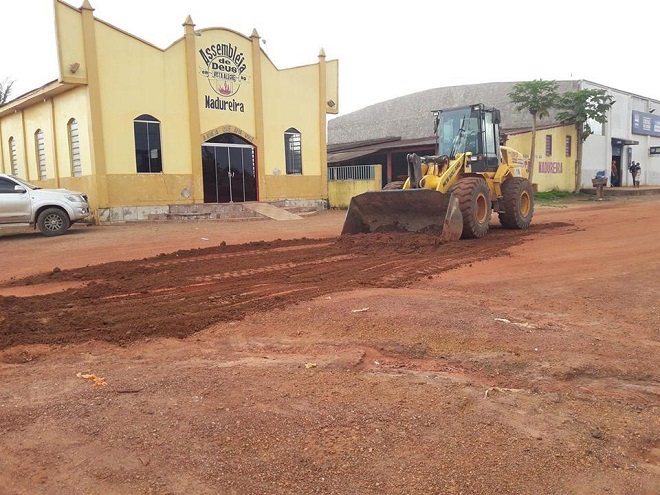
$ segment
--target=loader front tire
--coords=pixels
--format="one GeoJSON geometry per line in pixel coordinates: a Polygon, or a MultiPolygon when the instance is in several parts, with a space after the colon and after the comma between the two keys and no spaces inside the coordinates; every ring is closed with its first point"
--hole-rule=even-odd
{"type": "Polygon", "coordinates": [[[487,234],[491,217],[491,206],[490,191],[486,183],[483,179],[475,177],[467,177],[459,180],[452,190],[459,203],[459,207],[463,216],[463,232],[461,238],[481,238],[487,234]]]}
{"type": "Polygon", "coordinates": [[[509,229],[525,229],[529,227],[532,221],[534,209],[534,195],[532,186],[528,180],[523,178],[515,177],[506,180],[502,185],[503,203],[504,211],[499,213],[499,219],[502,226],[509,229]]]}

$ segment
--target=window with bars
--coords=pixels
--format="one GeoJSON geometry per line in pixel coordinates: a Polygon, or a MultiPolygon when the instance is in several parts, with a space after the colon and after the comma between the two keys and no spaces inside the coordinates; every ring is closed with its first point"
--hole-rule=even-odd
{"type": "Polygon", "coordinates": [[[136,168],[138,173],[158,173],[162,172],[162,159],[160,129],[160,123],[157,119],[150,115],[142,114],[134,120],[135,154],[136,152],[136,168]]]}
{"type": "Polygon", "coordinates": [[[565,156],[567,157],[571,157],[572,151],[572,136],[568,135],[566,137],[566,141],[565,156]]]}
{"type": "Polygon", "coordinates": [[[17,151],[16,146],[16,142],[14,138],[10,137],[8,142],[10,153],[11,167],[12,175],[17,176],[19,175],[18,166],[17,151]]]}
{"type": "Polygon", "coordinates": [[[35,144],[36,154],[39,172],[39,180],[47,180],[46,162],[44,132],[39,128],[35,133],[35,144]]]}
{"type": "Polygon", "coordinates": [[[545,155],[547,156],[551,156],[552,154],[552,135],[546,135],[545,138],[545,155]]]}
{"type": "Polygon", "coordinates": [[[72,177],[78,177],[82,175],[82,167],[80,155],[80,141],[78,124],[75,118],[71,118],[67,124],[68,130],[71,171],[72,177]]]}
{"type": "Polygon", "coordinates": [[[302,175],[301,133],[294,128],[288,128],[284,135],[284,140],[286,163],[286,175],[302,175]]]}

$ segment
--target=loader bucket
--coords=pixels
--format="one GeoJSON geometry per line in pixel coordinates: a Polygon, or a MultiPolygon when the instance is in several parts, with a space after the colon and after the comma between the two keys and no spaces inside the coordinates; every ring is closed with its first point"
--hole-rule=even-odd
{"type": "Polygon", "coordinates": [[[445,194],[429,189],[404,189],[367,192],[356,196],[351,199],[341,235],[364,233],[392,230],[415,232],[436,233],[441,236],[443,240],[458,240],[462,233],[463,221],[457,200],[452,193],[445,194]]]}

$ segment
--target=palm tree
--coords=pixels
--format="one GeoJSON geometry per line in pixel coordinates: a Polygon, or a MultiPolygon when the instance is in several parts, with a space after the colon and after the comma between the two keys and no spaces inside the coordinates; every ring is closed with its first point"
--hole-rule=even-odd
{"type": "Polygon", "coordinates": [[[529,181],[532,182],[535,165],[535,153],[536,131],[537,119],[541,119],[549,114],[550,109],[554,106],[558,96],[556,92],[558,85],[555,81],[545,81],[541,79],[530,81],[517,83],[508,95],[511,100],[516,106],[517,111],[526,111],[530,113],[532,117],[532,128],[530,158],[529,181]]]}
{"type": "Polygon", "coordinates": [[[558,110],[557,119],[564,123],[574,123],[578,138],[577,143],[577,158],[575,168],[575,191],[579,189],[580,185],[583,142],[593,133],[588,123],[589,119],[602,124],[607,123],[607,114],[611,107],[615,102],[612,96],[607,94],[605,90],[599,89],[585,89],[574,92],[562,93],[556,106],[558,110]]]}

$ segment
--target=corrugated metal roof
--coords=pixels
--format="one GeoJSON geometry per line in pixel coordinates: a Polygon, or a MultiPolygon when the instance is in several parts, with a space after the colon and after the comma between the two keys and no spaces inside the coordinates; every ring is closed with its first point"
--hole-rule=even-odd
{"type": "MultiPolygon", "coordinates": [[[[400,136],[402,140],[423,138],[433,134],[433,110],[480,103],[500,109],[502,117],[502,127],[506,129],[521,129],[531,127],[532,121],[528,112],[518,112],[508,96],[518,82],[496,82],[482,84],[436,88],[400,97],[370,106],[352,113],[328,120],[328,141],[329,145],[384,138],[390,136],[400,136]]],[[[579,81],[557,81],[559,93],[578,90],[579,81]]],[[[554,113],[537,123],[542,124],[554,122],[554,113]]]]}
{"type": "Polygon", "coordinates": [[[381,145],[385,143],[396,141],[401,141],[400,136],[395,136],[378,139],[374,139],[361,141],[354,141],[346,143],[340,143],[332,145],[327,145],[328,152],[336,152],[365,147],[370,146],[376,146],[381,145]]]}
{"type": "Polygon", "coordinates": [[[377,153],[398,150],[402,151],[424,147],[435,146],[436,140],[435,136],[430,136],[425,138],[404,140],[399,139],[383,141],[375,144],[361,145],[358,143],[348,143],[343,146],[336,146],[333,152],[330,145],[328,148],[328,164],[339,163],[377,153]]]}
{"type": "Polygon", "coordinates": [[[378,147],[370,146],[372,147],[366,147],[356,148],[352,150],[349,150],[332,153],[328,152],[327,159],[328,164],[340,163],[376,153],[381,149],[378,147]]]}

